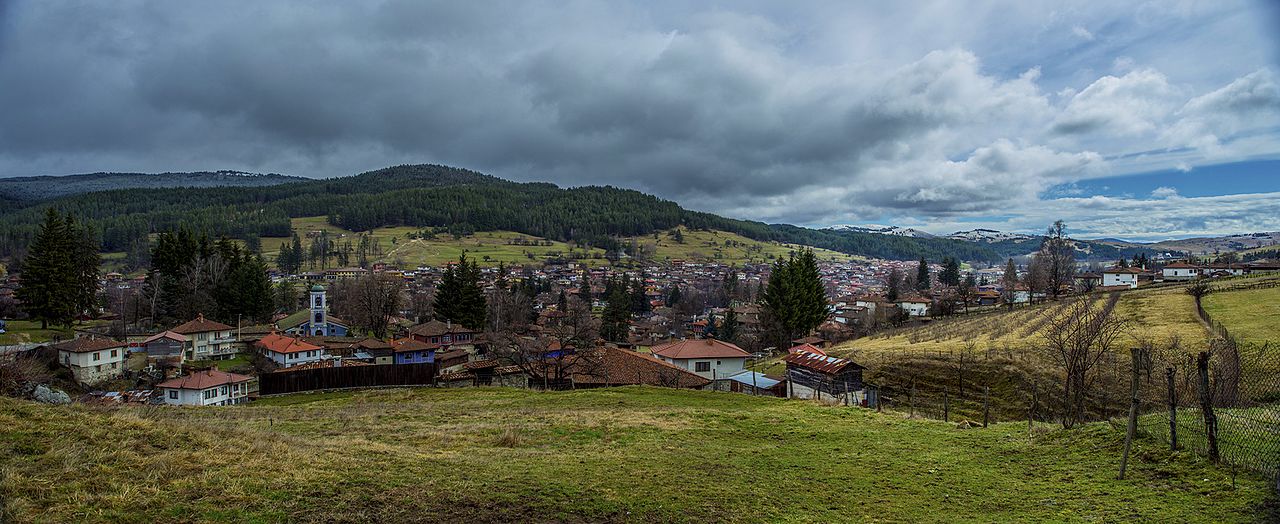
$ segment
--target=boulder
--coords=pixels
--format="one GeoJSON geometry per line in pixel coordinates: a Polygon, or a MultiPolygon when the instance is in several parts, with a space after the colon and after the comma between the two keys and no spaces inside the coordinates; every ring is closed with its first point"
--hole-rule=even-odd
{"type": "Polygon", "coordinates": [[[71,402],[69,395],[63,391],[49,388],[48,386],[41,384],[36,387],[32,393],[32,399],[42,403],[53,404],[67,404],[71,402]]]}

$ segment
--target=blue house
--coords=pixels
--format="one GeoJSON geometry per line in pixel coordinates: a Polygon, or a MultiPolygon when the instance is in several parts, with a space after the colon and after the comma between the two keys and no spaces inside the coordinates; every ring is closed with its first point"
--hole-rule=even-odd
{"type": "Polygon", "coordinates": [[[431,363],[435,362],[435,358],[436,346],[408,338],[393,340],[391,344],[394,357],[394,364],[408,364],[431,363]]]}

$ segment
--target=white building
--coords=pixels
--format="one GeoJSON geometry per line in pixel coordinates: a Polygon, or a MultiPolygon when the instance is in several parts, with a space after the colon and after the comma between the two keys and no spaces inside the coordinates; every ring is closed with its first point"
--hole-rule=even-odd
{"type": "Polygon", "coordinates": [[[1102,286],[1106,287],[1117,286],[1126,286],[1130,288],[1134,288],[1138,287],[1138,275],[1142,273],[1142,269],[1127,267],[1113,267],[1107,269],[1102,272],[1102,286]]]}
{"type": "Polygon", "coordinates": [[[1179,261],[1166,265],[1162,270],[1163,279],[1167,281],[1177,281],[1192,280],[1201,276],[1201,267],[1184,262],[1179,261]]]}
{"type": "Polygon", "coordinates": [[[205,406],[239,404],[247,401],[251,377],[210,369],[166,381],[156,385],[160,391],[165,403],[175,405],[186,405],[205,406]]]}
{"type": "Polygon", "coordinates": [[[686,339],[651,348],[651,353],[657,358],[708,379],[725,378],[736,374],[745,369],[745,363],[750,354],[733,344],[713,339],[686,339]]]}
{"type": "Polygon", "coordinates": [[[930,302],[922,297],[906,297],[894,302],[910,316],[918,317],[927,315],[930,302]]]}
{"type": "Polygon", "coordinates": [[[123,376],[127,344],[104,337],[97,337],[90,335],[51,346],[57,350],[58,362],[70,369],[76,381],[85,384],[91,384],[123,376]]]}
{"type": "Polygon", "coordinates": [[[172,332],[188,337],[185,359],[192,360],[216,360],[233,358],[239,350],[233,327],[218,322],[206,320],[201,313],[196,319],[185,323],[173,328],[172,332]]]}
{"type": "Polygon", "coordinates": [[[296,338],[281,335],[273,332],[264,337],[255,344],[261,353],[281,367],[290,367],[327,358],[327,350],[323,347],[312,344],[296,338]]]}

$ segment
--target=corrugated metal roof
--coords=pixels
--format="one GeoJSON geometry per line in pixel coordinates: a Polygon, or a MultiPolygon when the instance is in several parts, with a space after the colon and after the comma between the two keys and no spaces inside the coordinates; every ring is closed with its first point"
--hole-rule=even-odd
{"type": "Polygon", "coordinates": [[[780,381],[770,378],[763,374],[747,370],[743,371],[727,378],[746,385],[753,385],[758,388],[768,389],[773,387],[780,383],[780,381]]]}
{"type": "Polygon", "coordinates": [[[789,364],[793,364],[824,373],[831,374],[839,373],[850,365],[862,369],[866,368],[850,360],[825,355],[821,355],[803,351],[786,355],[783,360],[789,364]]]}

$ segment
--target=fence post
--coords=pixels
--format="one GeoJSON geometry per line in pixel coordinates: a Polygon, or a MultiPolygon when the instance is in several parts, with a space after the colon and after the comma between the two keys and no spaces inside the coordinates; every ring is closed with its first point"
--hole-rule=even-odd
{"type": "Polygon", "coordinates": [[[1032,434],[1033,422],[1037,408],[1038,400],[1037,383],[1032,382],[1031,400],[1028,411],[1028,430],[1029,438],[1032,434]]]}
{"type": "Polygon", "coordinates": [[[1171,451],[1175,451],[1178,449],[1177,440],[1177,399],[1175,385],[1175,369],[1172,367],[1167,367],[1165,372],[1166,376],[1166,383],[1168,391],[1168,400],[1170,432],[1170,441],[1171,451]]]}
{"type": "Polygon", "coordinates": [[[1198,387],[1201,407],[1204,419],[1206,438],[1208,446],[1208,454],[1211,461],[1217,463],[1220,458],[1217,439],[1217,422],[1212,403],[1212,393],[1209,388],[1208,363],[1210,355],[1206,352],[1200,352],[1197,358],[1197,364],[1199,376],[1198,387]]]}
{"type": "Polygon", "coordinates": [[[914,418],[915,409],[914,400],[914,394],[916,389],[915,385],[915,381],[913,377],[911,385],[911,389],[909,392],[909,401],[910,409],[909,418],[914,418]]]}
{"type": "Polygon", "coordinates": [[[1139,348],[1131,348],[1131,398],[1125,442],[1120,466],[1119,479],[1123,480],[1134,436],[1136,432],[1138,411],[1140,402],[1138,394],[1140,379],[1141,359],[1143,350],[1139,348]]]}
{"type": "Polygon", "coordinates": [[[984,428],[988,427],[990,410],[990,403],[989,386],[984,386],[983,411],[983,426],[984,428]]]}
{"type": "Polygon", "coordinates": [[[878,386],[874,387],[875,396],[875,400],[876,410],[878,413],[882,412],[882,405],[881,392],[878,386]]]}
{"type": "Polygon", "coordinates": [[[944,422],[949,422],[949,395],[947,389],[944,388],[944,422]]]}

